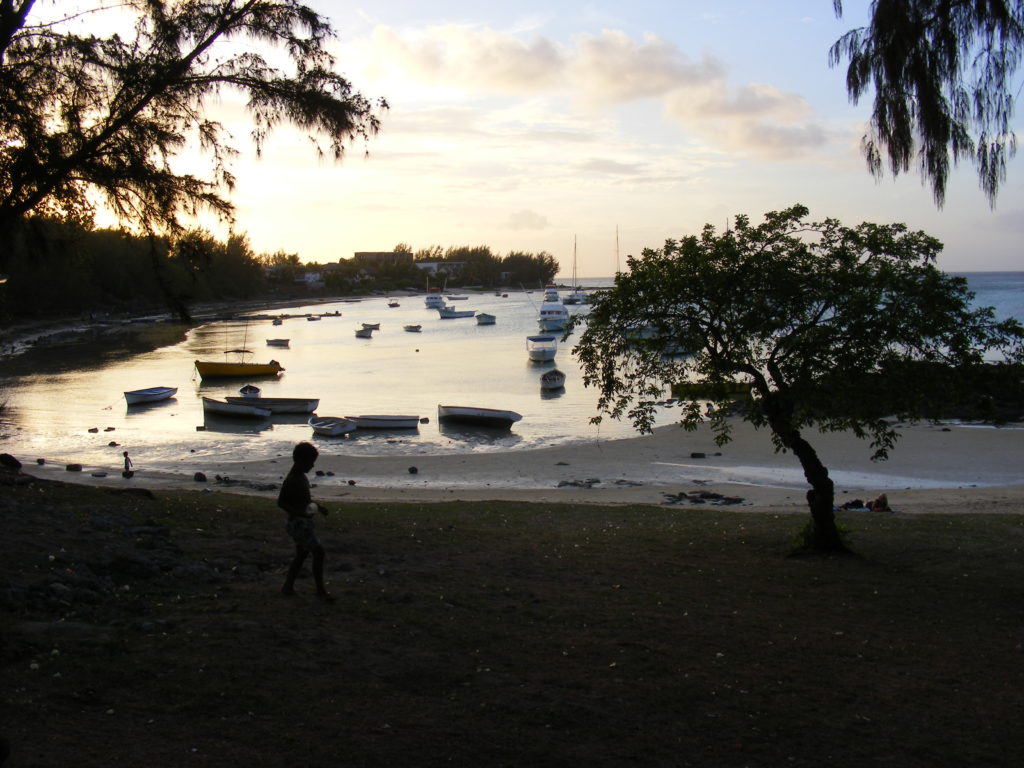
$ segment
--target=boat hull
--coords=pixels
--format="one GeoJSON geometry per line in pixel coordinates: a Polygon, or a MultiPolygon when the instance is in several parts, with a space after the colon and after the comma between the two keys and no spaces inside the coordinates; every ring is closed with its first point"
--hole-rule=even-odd
{"type": "Polygon", "coordinates": [[[444,319],[465,318],[472,317],[476,314],[475,310],[455,310],[449,307],[438,307],[439,318],[444,319]]]}
{"type": "Polygon", "coordinates": [[[496,322],[496,316],[485,313],[480,313],[476,315],[477,325],[494,325],[496,322]]]}
{"type": "Polygon", "coordinates": [[[123,392],[127,405],[156,402],[168,399],[176,394],[178,388],[172,387],[154,387],[150,388],[123,392]]]}
{"type": "Polygon", "coordinates": [[[522,419],[521,414],[507,410],[473,407],[438,405],[438,417],[440,422],[453,422],[494,428],[509,429],[515,423],[522,419]]]}
{"type": "Polygon", "coordinates": [[[275,376],[285,370],[277,361],[272,360],[268,363],[224,362],[203,361],[197,360],[193,363],[201,378],[255,377],[260,376],[275,376]]]}
{"type": "Polygon", "coordinates": [[[271,410],[251,405],[221,401],[212,398],[202,397],[204,413],[241,418],[258,418],[265,419],[271,416],[271,410]]]}
{"type": "Polygon", "coordinates": [[[374,415],[345,416],[345,418],[355,422],[359,429],[417,429],[419,424],[419,415],[374,415]]]}
{"type": "Polygon", "coordinates": [[[308,424],[312,429],[315,434],[327,437],[335,437],[343,435],[356,430],[359,426],[352,420],[340,417],[319,417],[313,416],[308,420],[308,424]]]}
{"type": "Polygon", "coordinates": [[[227,403],[253,405],[259,408],[268,410],[273,413],[313,413],[319,405],[319,398],[294,398],[262,397],[230,396],[224,398],[227,403]]]}
{"type": "Polygon", "coordinates": [[[530,360],[537,362],[547,362],[553,360],[557,353],[557,339],[553,336],[529,336],[527,339],[527,349],[530,360]]]}

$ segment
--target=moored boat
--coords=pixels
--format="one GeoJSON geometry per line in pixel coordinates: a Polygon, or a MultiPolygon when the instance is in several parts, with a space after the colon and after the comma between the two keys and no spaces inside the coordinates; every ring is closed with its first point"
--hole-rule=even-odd
{"type": "Polygon", "coordinates": [[[127,405],[156,402],[168,399],[175,395],[177,391],[176,387],[157,386],[149,388],[127,391],[123,392],[127,405]]]}
{"type": "Polygon", "coordinates": [[[529,359],[536,362],[546,362],[554,359],[558,349],[556,336],[547,335],[536,335],[532,336],[528,336],[526,342],[529,359]]]}
{"type": "Polygon", "coordinates": [[[380,330],[380,323],[362,323],[362,328],[372,330],[380,330]]]}
{"type": "MultiPolygon", "coordinates": [[[[202,400],[204,413],[225,416],[249,418],[270,418],[271,410],[253,405],[251,399],[244,402],[229,402],[203,396],[202,400]]],[[[242,401],[243,398],[236,398],[242,401]]]]}
{"type": "Polygon", "coordinates": [[[455,422],[480,426],[506,429],[511,428],[512,424],[522,419],[521,414],[513,411],[487,408],[444,405],[438,405],[438,417],[440,422],[455,422]]]}
{"type": "Polygon", "coordinates": [[[266,339],[266,343],[268,346],[283,347],[289,347],[290,343],[290,339],[284,338],[276,338],[274,339],[266,339]]]}
{"type": "Polygon", "coordinates": [[[419,424],[419,415],[374,415],[347,416],[344,417],[354,422],[361,429],[417,429],[419,424]]]}
{"type": "Polygon", "coordinates": [[[412,332],[416,333],[421,332],[422,325],[406,325],[402,328],[407,332],[412,332]]]}
{"type": "Polygon", "coordinates": [[[272,360],[267,363],[203,361],[197,360],[193,362],[201,378],[275,376],[285,370],[276,360],[272,360]]]}
{"type": "Polygon", "coordinates": [[[373,330],[372,328],[360,328],[355,330],[355,338],[371,338],[373,330]]]}
{"type": "Polygon", "coordinates": [[[564,330],[569,321],[569,314],[563,303],[559,301],[555,302],[545,301],[540,304],[538,321],[541,331],[549,331],[564,330]]]}
{"type": "Polygon", "coordinates": [[[477,325],[494,325],[496,322],[496,316],[488,313],[481,312],[476,315],[477,325]]]}
{"type": "Polygon", "coordinates": [[[441,319],[463,318],[472,317],[476,314],[475,310],[457,310],[448,306],[437,307],[437,310],[441,319]]]}
{"type": "Polygon", "coordinates": [[[319,405],[319,398],[300,398],[249,396],[230,396],[223,398],[226,402],[234,404],[251,404],[276,414],[285,413],[313,413],[319,405]]]}
{"type": "Polygon", "coordinates": [[[321,416],[314,415],[308,420],[308,424],[312,429],[315,434],[328,437],[334,437],[343,435],[356,430],[358,427],[356,423],[350,419],[341,417],[321,416]]]}
{"type": "Polygon", "coordinates": [[[445,298],[438,292],[430,292],[425,298],[425,306],[429,309],[436,309],[445,306],[445,298]]]}
{"type": "Polygon", "coordinates": [[[559,389],[563,387],[566,377],[565,373],[556,368],[544,372],[540,377],[540,385],[542,389],[547,390],[559,389]]]}

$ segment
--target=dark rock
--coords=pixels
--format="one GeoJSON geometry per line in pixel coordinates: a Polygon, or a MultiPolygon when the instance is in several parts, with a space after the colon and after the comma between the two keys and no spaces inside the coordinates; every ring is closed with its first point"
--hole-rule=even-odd
{"type": "Polygon", "coordinates": [[[45,458],[37,458],[36,461],[37,465],[41,465],[40,466],[44,465],[46,461],[45,458]]]}
{"type": "Polygon", "coordinates": [[[7,453],[0,454],[0,465],[10,469],[17,470],[21,468],[22,466],[21,462],[11,455],[7,453]]]}
{"type": "Polygon", "coordinates": [[[418,472],[418,468],[414,466],[412,466],[408,468],[409,475],[410,474],[417,474],[418,472]]]}
{"type": "Polygon", "coordinates": [[[74,463],[66,465],[66,471],[73,472],[80,472],[84,470],[82,464],[77,463],[74,463]]]}
{"type": "Polygon", "coordinates": [[[701,459],[706,458],[706,454],[703,452],[691,452],[690,458],[697,459],[701,459]]]}
{"type": "Polygon", "coordinates": [[[199,482],[206,482],[208,477],[202,472],[195,472],[193,476],[194,481],[199,482]]]}
{"type": "Polygon", "coordinates": [[[356,481],[351,479],[347,481],[347,482],[349,486],[354,486],[356,485],[356,481]]]}
{"type": "Polygon", "coordinates": [[[112,441],[108,442],[108,447],[116,447],[120,444],[115,441],[112,441]]]}

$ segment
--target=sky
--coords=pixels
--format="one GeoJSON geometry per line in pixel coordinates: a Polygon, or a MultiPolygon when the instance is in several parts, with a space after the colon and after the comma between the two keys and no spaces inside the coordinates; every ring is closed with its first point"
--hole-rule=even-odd
{"type": "Polygon", "coordinates": [[[337,68],[365,96],[389,101],[378,136],[351,146],[342,162],[318,158],[304,135],[279,129],[258,159],[252,151],[245,122],[230,125],[237,150],[236,230],[246,232],[256,251],[297,253],[303,262],[330,263],[359,251],[390,250],[400,242],[418,248],[487,245],[497,254],[548,251],[559,260],[562,276],[602,277],[625,267],[626,256],[700,231],[706,222],[721,228],[738,213],[759,222],[764,213],[803,203],[815,221],[830,216],[848,224],[901,222],[937,237],[946,245],[938,266],[950,271],[1024,270],[1024,166],[1016,158],[993,211],[980,190],[973,165],[963,165],[953,174],[942,210],[916,173],[877,180],[869,174],[859,148],[871,100],[853,106],[846,95],[844,66],[828,67],[828,48],[847,30],[864,23],[867,1],[846,0],[843,19],[836,19],[831,0],[692,0],[618,2],[561,0],[494,2],[379,0],[367,5],[339,0],[306,0],[333,23],[337,68]]]}

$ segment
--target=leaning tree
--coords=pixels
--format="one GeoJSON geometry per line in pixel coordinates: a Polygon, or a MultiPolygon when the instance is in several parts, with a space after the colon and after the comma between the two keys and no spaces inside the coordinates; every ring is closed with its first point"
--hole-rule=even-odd
{"type": "Polygon", "coordinates": [[[377,110],[388,105],[365,98],[340,74],[328,47],[334,32],[326,19],[298,0],[122,0],[114,6],[101,3],[75,14],[63,3],[30,0],[0,0],[0,271],[28,217],[43,216],[89,223],[100,204],[116,215],[123,224],[147,235],[173,235],[184,230],[180,219],[204,207],[230,220],[234,210],[227,196],[234,184],[232,137],[208,107],[211,101],[233,94],[244,100],[258,154],[273,128],[287,122],[307,132],[316,151],[340,159],[351,142],[374,134],[379,128],[377,110]],[[205,169],[190,173],[176,159],[192,149],[202,150],[209,162],[205,169]],[[132,23],[127,30],[114,31],[127,17],[132,23]]]}
{"type": "Polygon", "coordinates": [[[994,359],[1013,371],[1018,385],[1024,356],[1024,328],[1014,320],[996,321],[992,310],[973,308],[965,279],[945,274],[933,264],[942,247],[937,239],[899,224],[846,227],[836,220],[808,221],[808,208],[799,205],[769,214],[755,227],[746,216],[736,216],[735,227],[719,233],[709,224],[699,236],[689,236],[631,258],[611,290],[596,294],[574,353],[579,357],[586,385],[599,389],[598,415],[629,419],[641,433],[653,429],[657,401],[672,387],[681,397],[683,427],[693,430],[708,417],[720,445],[728,441],[731,413],[769,430],[775,449],[789,451],[799,460],[807,481],[811,520],[806,541],[813,548],[831,550],[844,548],[834,518],[834,487],[827,468],[806,436],[807,430],[846,431],[870,440],[874,459],[884,459],[899,437],[891,419],[931,418],[947,404],[961,401],[980,368],[991,369],[994,359]],[[738,384],[749,386],[750,400],[736,412],[728,407],[738,384]]]}

